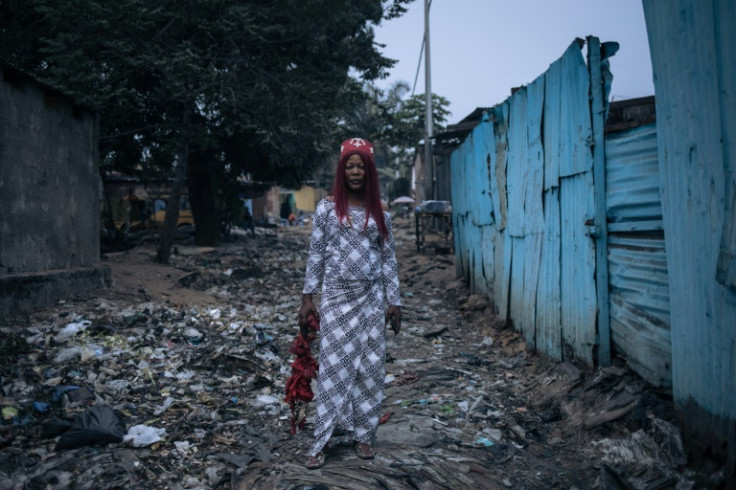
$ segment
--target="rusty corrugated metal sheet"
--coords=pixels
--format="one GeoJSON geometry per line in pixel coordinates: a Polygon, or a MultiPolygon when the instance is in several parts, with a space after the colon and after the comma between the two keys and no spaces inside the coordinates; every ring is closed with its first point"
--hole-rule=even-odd
{"type": "Polygon", "coordinates": [[[736,463],[736,290],[720,272],[718,265],[722,252],[735,249],[734,237],[723,239],[733,228],[736,161],[736,130],[734,94],[736,75],[736,37],[732,34],[736,20],[736,3],[731,0],[672,0],[667,2],[644,0],[643,5],[651,51],[656,99],[659,165],[662,188],[662,206],[668,265],[672,338],[672,382],[674,399],[690,442],[714,455],[727,458],[732,471],[736,463]]]}

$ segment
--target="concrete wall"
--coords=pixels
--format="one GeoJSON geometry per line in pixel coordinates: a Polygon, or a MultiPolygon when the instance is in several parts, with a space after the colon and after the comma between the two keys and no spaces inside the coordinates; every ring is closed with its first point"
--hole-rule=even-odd
{"type": "Polygon", "coordinates": [[[0,83],[0,320],[47,306],[61,298],[103,285],[110,272],[100,266],[99,227],[100,198],[97,162],[97,117],[95,113],[78,106],[54,89],[11,67],[3,65],[0,83]]]}

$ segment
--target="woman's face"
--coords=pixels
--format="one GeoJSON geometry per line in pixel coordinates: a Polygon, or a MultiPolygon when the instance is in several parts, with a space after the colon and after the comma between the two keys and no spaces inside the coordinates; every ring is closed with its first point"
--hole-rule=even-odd
{"type": "Polygon", "coordinates": [[[361,158],[358,154],[353,154],[347,159],[345,166],[345,180],[347,188],[351,193],[359,193],[363,191],[365,184],[366,171],[365,166],[361,158]]]}

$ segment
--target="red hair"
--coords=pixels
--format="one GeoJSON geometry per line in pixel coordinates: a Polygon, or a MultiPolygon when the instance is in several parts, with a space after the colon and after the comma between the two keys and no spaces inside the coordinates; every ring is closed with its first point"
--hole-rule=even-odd
{"type": "Polygon", "coordinates": [[[375,164],[372,158],[368,158],[357,151],[345,152],[341,157],[338,163],[333,186],[333,192],[335,205],[335,209],[339,222],[348,219],[347,210],[347,196],[348,192],[345,175],[345,169],[348,158],[354,154],[358,154],[361,158],[365,167],[366,176],[363,190],[365,195],[365,208],[366,220],[364,226],[364,231],[367,227],[369,218],[372,216],[378,226],[379,231],[382,238],[388,238],[388,230],[384,216],[382,204],[380,197],[380,190],[377,171],[375,164]]]}

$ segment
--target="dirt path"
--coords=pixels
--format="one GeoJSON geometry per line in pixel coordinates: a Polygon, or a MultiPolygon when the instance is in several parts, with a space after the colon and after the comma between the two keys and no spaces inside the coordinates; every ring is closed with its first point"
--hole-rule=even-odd
{"type": "Polygon", "coordinates": [[[390,488],[394,489],[561,488],[719,488],[716,469],[689,467],[672,419],[671,398],[651,388],[621,365],[594,371],[573,363],[558,363],[527,352],[523,338],[496,320],[489,306],[456,279],[452,256],[416,252],[410,221],[396,220],[396,232],[404,308],[404,326],[400,335],[389,334],[384,413],[391,416],[379,429],[375,460],[358,460],[351,446],[335,439],[324,468],[310,471],[303,467],[312,429],[291,436],[289,407],[281,402],[292,358],[287,350],[297,330],[295,319],[300,297],[308,237],[308,228],[281,229],[276,237],[241,238],[211,249],[179,244],[170,266],[152,264],[153,244],[107,256],[115,284],[92,298],[66,302],[16,325],[3,326],[3,331],[29,346],[3,358],[3,406],[16,409],[17,417],[4,420],[0,458],[0,488],[285,488],[390,488]],[[94,405],[110,405],[127,429],[136,425],[166,431],[159,441],[139,446],[129,442],[55,450],[59,437],[43,437],[53,418],[70,421],[94,405]],[[53,396],[66,386],[88,387],[96,396],[82,404],[53,396]],[[70,337],[61,334],[72,322],[87,321],[85,330],[70,337]],[[48,403],[49,409],[41,414],[30,406],[33,401],[48,403]]]}

